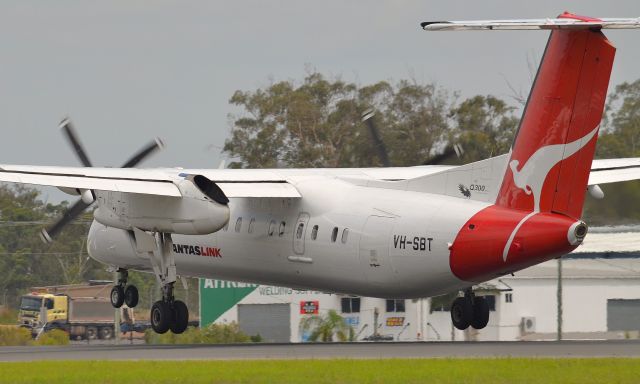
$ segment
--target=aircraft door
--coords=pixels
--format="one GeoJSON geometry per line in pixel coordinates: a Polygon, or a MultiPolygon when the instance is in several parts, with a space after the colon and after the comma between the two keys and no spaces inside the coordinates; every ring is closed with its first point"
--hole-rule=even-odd
{"type": "Polygon", "coordinates": [[[389,242],[390,234],[394,224],[394,218],[378,216],[370,216],[365,223],[360,240],[359,256],[360,262],[365,270],[365,275],[368,282],[374,284],[380,284],[388,282],[392,279],[393,273],[389,255],[389,242]]]}
{"type": "Polygon", "coordinates": [[[300,213],[294,228],[293,239],[293,249],[295,253],[300,255],[304,254],[305,248],[305,241],[307,226],[310,216],[306,213],[300,213]]]}

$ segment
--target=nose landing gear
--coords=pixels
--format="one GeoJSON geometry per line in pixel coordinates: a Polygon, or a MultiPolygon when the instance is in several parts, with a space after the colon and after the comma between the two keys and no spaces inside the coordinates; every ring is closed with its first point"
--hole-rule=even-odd
{"type": "Polygon", "coordinates": [[[464,330],[471,326],[476,329],[484,329],[488,323],[489,317],[489,306],[486,300],[481,296],[476,296],[469,288],[463,297],[459,297],[455,299],[451,306],[451,317],[453,325],[460,330],[464,330]]]}

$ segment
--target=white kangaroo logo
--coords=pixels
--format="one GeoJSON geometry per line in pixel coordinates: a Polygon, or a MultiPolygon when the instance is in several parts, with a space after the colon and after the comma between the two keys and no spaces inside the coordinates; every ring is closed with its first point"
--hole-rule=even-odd
{"type": "Polygon", "coordinates": [[[545,146],[538,149],[526,162],[523,167],[519,170],[517,168],[519,164],[519,160],[511,160],[509,164],[512,172],[515,185],[529,195],[533,194],[534,202],[533,211],[524,217],[515,227],[508,240],[503,251],[503,261],[506,261],[510,247],[515,236],[520,227],[531,217],[540,212],[540,206],[541,194],[544,182],[550,171],[557,163],[573,155],[585,146],[594,136],[597,133],[599,126],[596,126],[593,130],[581,138],[569,143],[545,146]]]}

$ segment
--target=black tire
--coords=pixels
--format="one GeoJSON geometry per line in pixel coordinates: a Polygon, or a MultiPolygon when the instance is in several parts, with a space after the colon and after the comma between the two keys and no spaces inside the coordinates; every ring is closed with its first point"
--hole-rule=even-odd
{"type": "Polygon", "coordinates": [[[86,328],[85,334],[85,338],[88,340],[95,340],[98,336],[98,331],[97,327],[91,326],[90,326],[86,328]]]}
{"type": "Polygon", "coordinates": [[[471,322],[471,326],[475,329],[481,329],[485,328],[488,323],[489,319],[489,306],[486,299],[483,297],[475,297],[473,303],[473,317],[471,322]]]}
{"type": "Polygon", "coordinates": [[[170,327],[171,331],[175,334],[180,334],[184,332],[188,326],[189,321],[189,317],[188,308],[184,302],[178,300],[174,302],[173,309],[173,315],[174,315],[172,323],[170,327]]]}
{"type": "Polygon", "coordinates": [[[166,333],[169,329],[172,322],[173,316],[173,312],[171,308],[168,303],[161,301],[156,301],[153,305],[151,309],[150,317],[150,321],[152,329],[158,334],[162,334],[166,333]]]}
{"type": "Polygon", "coordinates": [[[114,308],[119,308],[123,305],[125,297],[124,293],[124,289],[119,285],[115,285],[112,289],[111,291],[110,298],[111,303],[114,308]]]}
{"type": "Polygon", "coordinates": [[[113,338],[114,331],[112,327],[108,326],[104,327],[100,327],[98,331],[98,338],[102,340],[108,340],[112,338],[113,338]]]}
{"type": "Polygon", "coordinates": [[[464,330],[468,328],[471,323],[473,316],[473,308],[472,304],[470,300],[464,297],[459,297],[454,300],[451,306],[451,316],[452,322],[455,327],[460,330],[464,330]]]}
{"type": "Polygon", "coordinates": [[[126,307],[132,308],[136,307],[139,301],[139,293],[137,287],[133,285],[128,285],[130,286],[127,286],[124,292],[124,303],[128,306],[126,307]]]}

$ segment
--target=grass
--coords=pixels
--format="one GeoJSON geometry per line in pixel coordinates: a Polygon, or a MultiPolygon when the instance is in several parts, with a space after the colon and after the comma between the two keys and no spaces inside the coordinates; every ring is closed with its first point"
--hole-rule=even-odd
{"type": "Polygon", "coordinates": [[[137,383],[185,383],[298,383],[302,384],[325,383],[464,383],[482,384],[523,383],[638,383],[640,379],[640,359],[527,359],[505,358],[501,359],[395,359],[373,360],[287,360],[204,361],[48,361],[9,363],[0,363],[0,383],[112,383],[116,384],[137,383]]]}

